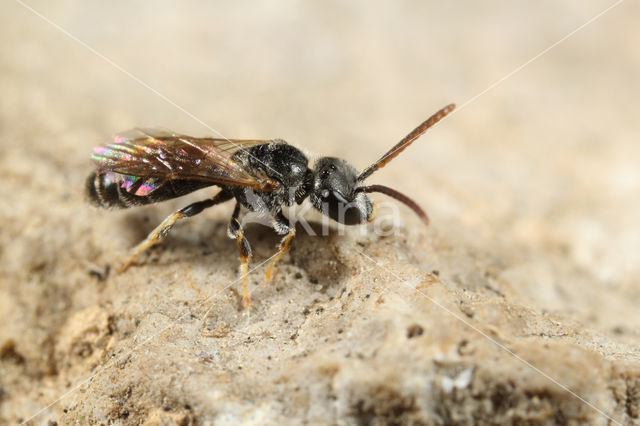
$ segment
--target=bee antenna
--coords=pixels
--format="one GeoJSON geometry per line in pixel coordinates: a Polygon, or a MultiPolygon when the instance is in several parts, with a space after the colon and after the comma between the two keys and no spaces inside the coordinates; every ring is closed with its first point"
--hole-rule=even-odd
{"type": "Polygon", "coordinates": [[[357,178],[358,181],[363,181],[377,170],[383,167],[405,149],[428,129],[434,125],[455,109],[455,104],[449,104],[434,114],[418,126],[385,154],[376,162],[364,170],[357,178]]]}
{"type": "Polygon", "coordinates": [[[369,186],[360,187],[355,190],[358,192],[363,192],[367,193],[376,192],[382,193],[401,202],[407,206],[411,209],[418,215],[425,225],[429,225],[430,221],[426,213],[417,203],[405,195],[393,189],[386,186],[380,185],[371,185],[369,186]]]}

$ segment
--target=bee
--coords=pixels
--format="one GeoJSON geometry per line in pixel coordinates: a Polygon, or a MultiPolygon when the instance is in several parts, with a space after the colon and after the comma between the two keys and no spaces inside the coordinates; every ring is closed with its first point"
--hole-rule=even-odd
{"type": "Polygon", "coordinates": [[[152,129],[137,129],[117,135],[111,143],[94,148],[92,158],[98,167],[86,180],[86,194],[91,203],[102,208],[124,208],[155,203],[179,197],[200,189],[215,185],[221,189],[213,197],[193,203],[171,214],[134,248],[119,270],[124,271],[146,250],[164,240],[171,229],[179,220],[194,216],[213,206],[234,199],[235,205],[228,228],[228,237],[236,240],[240,255],[244,305],[250,307],[248,288],[248,266],[253,252],[239,220],[242,209],[266,215],[276,233],[283,236],[278,248],[267,269],[266,280],[271,280],[275,266],[283,254],[287,252],[295,235],[295,224],[291,224],[282,211],[282,207],[301,203],[308,198],[315,209],[341,224],[352,225],[367,223],[374,219],[374,205],[367,193],[380,192],[406,205],[416,213],[425,225],[430,222],[425,211],[407,196],[387,186],[362,184],[370,175],[387,164],[421,135],[453,110],[456,106],[452,104],[443,108],[422,123],[373,164],[360,173],[345,160],[333,157],[321,157],[309,168],[309,161],[302,151],[282,140],[254,140],[199,138],[152,129]]]}

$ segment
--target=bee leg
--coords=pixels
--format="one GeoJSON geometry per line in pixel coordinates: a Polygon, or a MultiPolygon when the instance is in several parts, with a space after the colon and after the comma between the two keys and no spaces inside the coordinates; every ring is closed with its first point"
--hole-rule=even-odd
{"type": "Polygon", "coordinates": [[[236,205],[229,225],[228,232],[229,237],[237,240],[241,263],[241,269],[243,284],[243,296],[245,307],[249,308],[251,304],[249,298],[248,275],[248,268],[249,262],[252,256],[252,253],[250,245],[247,239],[245,238],[243,229],[238,219],[240,211],[240,205],[238,202],[236,205]]]}
{"type": "Polygon", "coordinates": [[[228,193],[222,190],[213,198],[193,203],[169,216],[159,225],[140,243],[132,250],[131,254],[118,271],[123,272],[130,267],[134,260],[141,254],[153,246],[163,241],[167,236],[169,232],[178,220],[196,215],[205,209],[228,200],[233,197],[228,193]]]}
{"type": "Polygon", "coordinates": [[[296,234],[295,227],[290,225],[288,219],[280,212],[277,217],[274,218],[274,228],[278,234],[286,234],[281,241],[279,246],[279,250],[271,261],[266,272],[266,281],[268,282],[272,280],[274,267],[283,255],[289,250],[290,243],[296,234]]]}

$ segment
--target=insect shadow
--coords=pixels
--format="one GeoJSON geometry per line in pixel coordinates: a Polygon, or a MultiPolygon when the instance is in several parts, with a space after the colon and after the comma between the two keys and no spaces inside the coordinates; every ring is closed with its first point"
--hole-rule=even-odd
{"type": "MultiPolygon", "coordinates": [[[[166,265],[188,260],[191,267],[211,267],[212,259],[225,264],[234,263],[237,255],[237,248],[233,241],[227,238],[227,224],[216,220],[203,217],[199,220],[181,224],[184,230],[171,234],[161,243],[147,250],[147,258],[138,260],[142,263],[166,265]]],[[[349,269],[335,253],[337,246],[341,244],[344,232],[333,226],[328,226],[320,220],[311,219],[303,224],[296,224],[296,234],[299,244],[292,246],[289,252],[289,265],[293,267],[293,276],[301,274],[313,284],[319,284],[326,288],[340,283],[349,276],[349,269]]],[[[268,225],[258,222],[243,224],[246,237],[252,241],[255,265],[266,262],[273,254],[273,248],[278,246],[280,239],[268,225]]],[[[163,214],[154,211],[144,215],[133,213],[128,214],[119,221],[126,240],[136,241],[145,236],[154,228],[153,224],[163,214]]]]}

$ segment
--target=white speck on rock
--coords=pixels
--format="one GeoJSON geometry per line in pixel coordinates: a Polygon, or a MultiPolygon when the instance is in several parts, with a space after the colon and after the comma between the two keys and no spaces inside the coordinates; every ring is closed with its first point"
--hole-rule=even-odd
{"type": "Polygon", "coordinates": [[[445,393],[451,393],[455,389],[463,389],[467,387],[470,383],[472,378],[473,368],[469,368],[462,371],[457,377],[453,378],[446,376],[442,377],[442,388],[445,393]]]}

